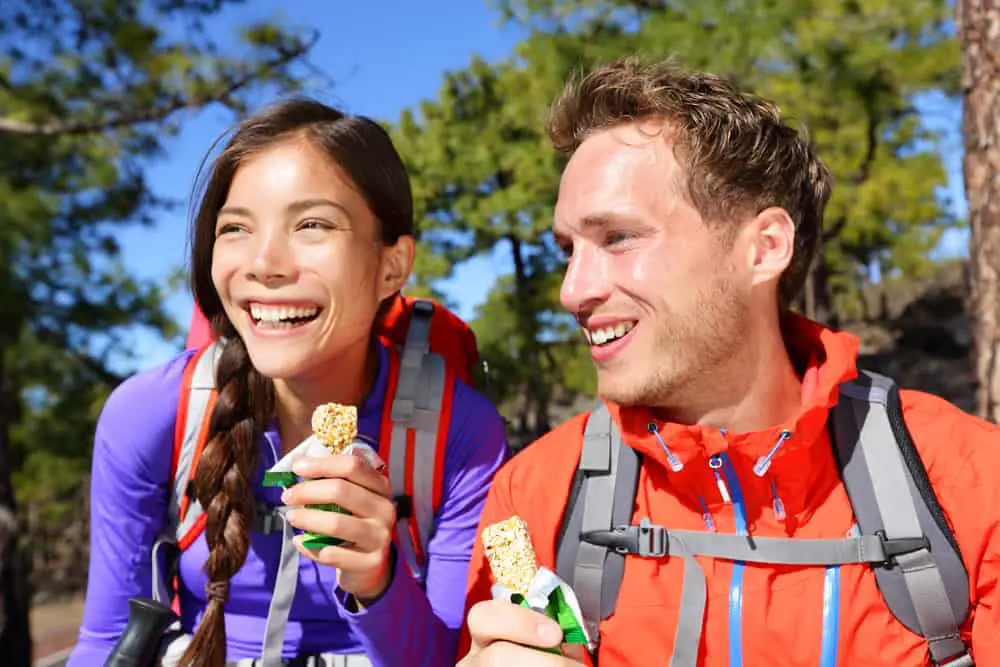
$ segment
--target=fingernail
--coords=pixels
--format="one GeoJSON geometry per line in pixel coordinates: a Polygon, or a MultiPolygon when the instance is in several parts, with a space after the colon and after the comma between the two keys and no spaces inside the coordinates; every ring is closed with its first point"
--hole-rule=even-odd
{"type": "Polygon", "coordinates": [[[292,504],[290,501],[291,495],[290,490],[286,489],[282,492],[280,499],[282,503],[287,505],[292,504]]]}
{"type": "Polygon", "coordinates": [[[286,522],[287,521],[290,523],[294,524],[297,513],[294,509],[289,511],[284,514],[286,522]]]}
{"type": "Polygon", "coordinates": [[[537,631],[540,638],[547,646],[554,646],[562,642],[563,636],[561,628],[557,625],[551,622],[541,623],[537,626],[537,631]]]}
{"type": "Polygon", "coordinates": [[[300,458],[293,463],[292,469],[295,473],[301,477],[306,475],[310,471],[311,466],[308,459],[300,458]]]}

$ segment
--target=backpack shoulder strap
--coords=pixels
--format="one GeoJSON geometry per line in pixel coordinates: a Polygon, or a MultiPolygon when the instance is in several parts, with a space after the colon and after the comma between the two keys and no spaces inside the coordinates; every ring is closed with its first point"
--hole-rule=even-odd
{"type": "Polygon", "coordinates": [[[203,527],[203,510],[189,490],[192,476],[206,443],[210,418],[217,398],[215,383],[215,371],[223,346],[222,341],[216,341],[204,347],[190,359],[184,373],[179,400],[178,414],[175,429],[171,496],[168,510],[176,541],[180,550],[186,549],[203,527]]]}
{"type": "Polygon", "coordinates": [[[193,540],[204,526],[203,511],[188,491],[190,477],[204,443],[199,443],[207,434],[208,420],[215,402],[214,371],[221,343],[216,342],[205,346],[190,357],[185,366],[179,391],[177,416],[175,423],[166,520],[163,531],[155,541],[151,551],[152,581],[151,589],[154,600],[166,605],[174,602],[177,557],[193,540]]]}
{"type": "Polygon", "coordinates": [[[390,372],[390,400],[386,400],[389,418],[383,425],[382,442],[383,458],[388,461],[389,475],[397,508],[396,538],[401,552],[415,578],[421,583],[425,580],[427,547],[434,531],[436,514],[440,505],[443,485],[444,451],[446,446],[454,387],[454,370],[449,368],[442,356],[430,351],[429,336],[434,307],[431,302],[418,300],[414,304],[405,344],[400,354],[395,372],[390,372]]]}
{"type": "Polygon", "coordinates": [[[956,541],[932,488],[925,469],[904,422],[897,387],[889,378],[863,370],[857,379],[842,385],[839,400],[832,413],[832,430],[836,456],[859,528],[863,535],[878,535],[886,539],[921,538],[925,546],[913,552],[896,556],[891,566],[873,566],[880,592],[893,615],[910,630],[926,638],[934,665],[972,665],[971,658],[959,634],[959,627],[970,608],[968,576],[956,541]]]}
{"type": "Polygon", "coordinates": [[[585,426],[582,452],[561,527],[557,547],[557,574],[571,585],[578,598],[589,636],[597,640],[599,622],[608,617],[614,610],[624,573],[625,556],[616,550],[581,540],[581,535],[594,531],[608,531],[631,523],[641,461],[638,452],[623,444],[621,434],[604,403],[599,401],[589,415],[585,426]]]}

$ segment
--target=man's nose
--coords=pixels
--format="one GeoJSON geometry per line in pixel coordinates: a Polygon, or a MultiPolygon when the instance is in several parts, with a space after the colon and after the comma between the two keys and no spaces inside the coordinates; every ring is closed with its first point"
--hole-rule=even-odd
{"type": "Polygon", "coordinates": [[[564,308],[573,313],[584,312],[607,300],[610,295],[610,281],[603,253],[596,248],[585,246],[578,246],[569,260],[560,291],[560,299],[564,308]]]}

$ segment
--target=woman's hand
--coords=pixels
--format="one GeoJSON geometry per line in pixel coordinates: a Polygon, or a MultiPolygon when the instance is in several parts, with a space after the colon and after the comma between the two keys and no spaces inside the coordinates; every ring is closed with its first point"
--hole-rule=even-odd
{"type": "Polygon", "coordinates": [[[342,539],[351,544],[324,547],[315,552],[302,546],[302,536],[295,538],[298,550],[314,561],[336,568],[340,587],[355,598],[361,605],[368,606],[379,598],[389,586],[392,576],[391,545],[396,513],[389,480],[360,457],[352,455],[335,455],[327,457],[303,457],[294,463],[293,472],[307,480],[285,490],[281,500],[288,505],[299,506],[336,503],[352,515],[313,509],[294,509],[285,516],[291,525],[299,529],[342,539]]]}

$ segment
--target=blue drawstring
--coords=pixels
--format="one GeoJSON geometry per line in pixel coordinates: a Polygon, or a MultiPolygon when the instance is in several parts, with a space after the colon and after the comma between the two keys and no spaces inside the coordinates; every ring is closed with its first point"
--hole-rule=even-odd
{"type": "Polygon", "coordinates": [[[683,464],[669,448],[663,439],[660,435],[654,422],[649,422],[647,426],[649,431],[657,440],[665,453],[671,468],[674,472],[678,472],[684,468],[683,464]]]}
{"type": "Polygon", "coordinates": [[[699,494],[698,499],[701,505],[703,513],[703,519],[708,529],[712,532],[716,532],[716,527],[713,519],[705,502],[703,498],[699,494]]]}
{"type": "Polygon", "coordinates": [[[775,517],[778,521],[784,521],[786,517],[784,505],[777,492],[776,480],[772,478],[771,483],[773,506],[775,517]]]}
{"type": "Polygon", "coordinates": [[[753,468],[754,474],[761,478],[769,469],[773,458],[783,443],[791,437],[791,432],[787,430],[783,430],[778,440],[768,453],[764,456],[758,459],[753,468]]]}

